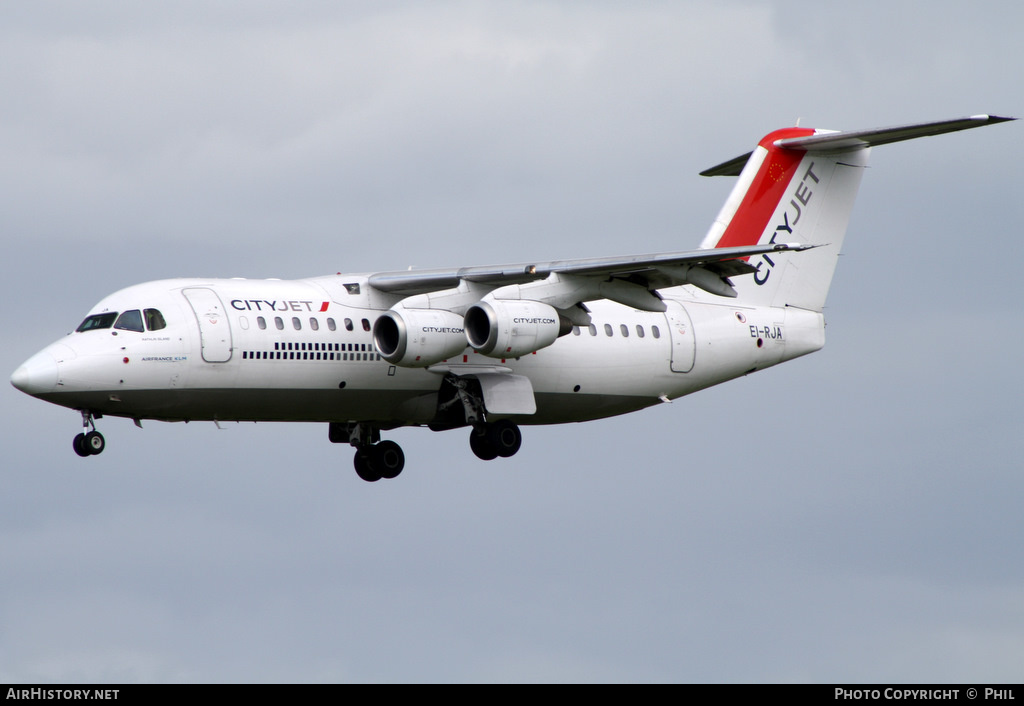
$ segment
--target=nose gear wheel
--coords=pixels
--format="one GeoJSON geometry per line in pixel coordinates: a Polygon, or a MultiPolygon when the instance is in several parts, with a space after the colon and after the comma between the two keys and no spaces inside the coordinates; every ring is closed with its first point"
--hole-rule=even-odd
{"type": "Polygon", "coordinates": [[[95,429],[94,418],[91,412],[83,410],[81,413],[83,421],[83,429],[88,430],[76,435],[73,440],[73,448],[77,455],[84,457],[100,454],[105,448],[105,440],[102,434],[95,429]]]}

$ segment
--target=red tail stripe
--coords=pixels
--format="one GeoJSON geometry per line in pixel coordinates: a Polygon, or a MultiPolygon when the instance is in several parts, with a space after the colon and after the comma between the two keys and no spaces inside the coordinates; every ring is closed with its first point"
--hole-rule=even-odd
{"type": "Polygon", "coordinates": [[[744,246],[757,244],[778,204],[782,200],[805,153],[801,151],[786,150],[775,147],[773,143],[780,139],[814,135],[814,129],[798,128],[787,128],[770,133],[758,145],[768,150],[768,154],[742,200],[716,247],[744,246]]]}

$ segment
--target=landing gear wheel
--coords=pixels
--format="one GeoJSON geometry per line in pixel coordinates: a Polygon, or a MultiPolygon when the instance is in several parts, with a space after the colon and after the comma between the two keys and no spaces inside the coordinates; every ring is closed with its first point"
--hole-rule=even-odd
{"type": "Polygon", "coordinates": [[[75,453],[81,457],[85,457],[90,455],[90,451],[86,446],[85,437],[85,433],[78,433],[73,440],[73,446],[75,453]]]}
{"type": "Polygon", "coordinates": [[[373,447],[358,448],[354,457],[354,465],[357,475],[363,480],[369,482],[375,482],[381,479],[382,475],[377,471],[373,461],[373,447]]]}
{"type": "Polygon", "coordinates": [[[373,467],[379,470],[381,479],[392,479],[398,476],[403,470],[405,461],[404,453],[399,445],[395,441],[384,440],[372,447],[370,451],[373,467]]]}
{"type": "Polygon", "coordinates": [[[497,455],[503,457],[511,457],[520,449],[522,442],[522,435],[517,425],[508,420],[499,420],[488,427],[487,436],[491,446],[495,449],[497,455]]]}
{"type": "Polygon", "coordinates": [[[473,452],[479,459],[487,461],[495,459],[498,455],[498,450],[491,440],[489,435],[486,431],[480,432],[474,429],[471,433],[470,438],[470,445],[473,452]]]}
{"type": "Polygon", "coordinates": [[[105,439],[98,431],[92,431],[84,435],[84,441],[83,445],[90,455],[96,455],[101,453],[105,448],[105,439]]]}

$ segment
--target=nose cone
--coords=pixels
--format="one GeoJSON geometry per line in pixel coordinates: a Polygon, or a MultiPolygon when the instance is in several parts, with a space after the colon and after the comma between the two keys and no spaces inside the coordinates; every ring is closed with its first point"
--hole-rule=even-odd
{"type": "Polygon", "coordinates": [[[35,396],[53,391],[57,384],[59,377],[58,363],[53,351],[48,348],[31,357],[16,370],[11,377],[11,382],[14,387],[27,394],[35,396]]]}

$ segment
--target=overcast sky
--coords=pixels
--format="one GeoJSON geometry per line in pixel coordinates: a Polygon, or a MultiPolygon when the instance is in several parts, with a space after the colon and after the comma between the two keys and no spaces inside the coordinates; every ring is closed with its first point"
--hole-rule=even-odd
{"type": "MultiPolygon", "coordinates": [[[[580,425],[524,429],[524,448],[512,459],[483,464],[470,453],[465,431],[397,430],[408,464],[396,481],[368,484],[355,477],[349,448],[328,443],[326,425],[236,425],[99,422],[109,446],[102,456],[80,459],[70,448],[80,416],[5,387],[0,393],[5,458],[0,471],[0,682],[385,681],[1020,682],[1024,661],[1024,457],[1021,283],[1024,124],[1011,123],[875,149],[861,190],[826,312],[829,344],[811,356],[633,415],[580,425]]],[[[856,129],[982,113],[1022,116],[1024,6],[1017,2],[868,3],[822,7],[802,2],[266,2],[1,2],[0,12],[0,223],[5,373],[76,326],[98,299],[128,284],[174,276],[279,277],[682,250],[697,247],[733,182],[701,178],[698,171],[750,150],[765,132],[788,125],[856,129]]]]}

